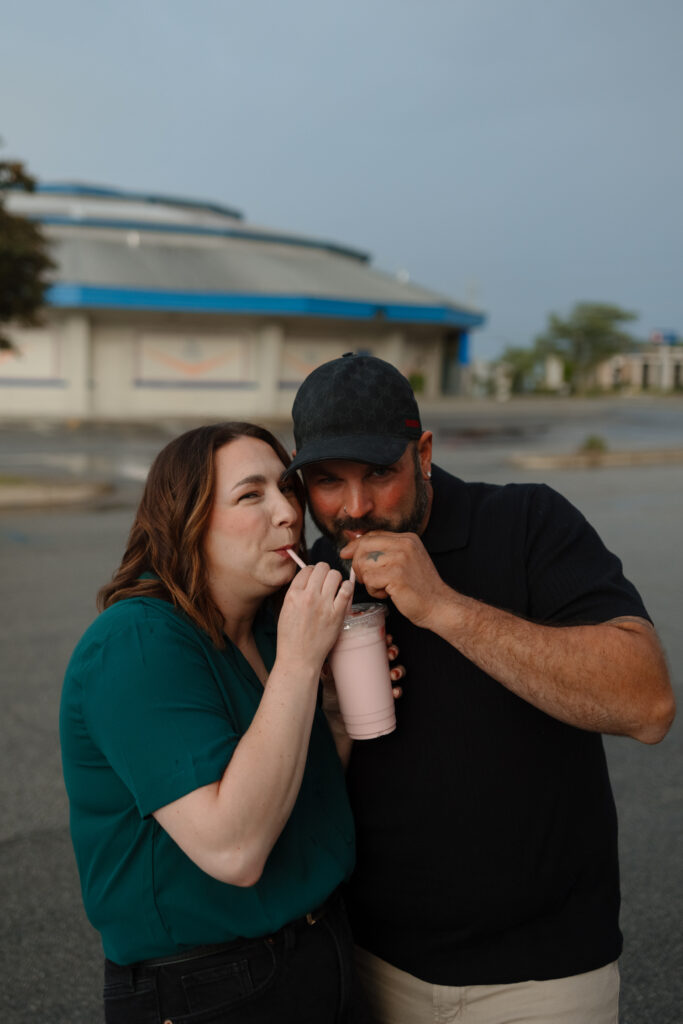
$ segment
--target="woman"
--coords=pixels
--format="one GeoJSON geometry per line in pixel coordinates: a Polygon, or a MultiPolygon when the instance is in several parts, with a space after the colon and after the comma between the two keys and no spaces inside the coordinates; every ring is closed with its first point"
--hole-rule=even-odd
{"type": "Polygon", "coordinates": [[[98,599],[103,612],[82,637],[66,671],[60,719],[64,772],[71,809],[71,828],[86,912],[102,936],[105,955],[105,1020],[111,1024],[205,1024],[352,1021],[357,1019],[348,927],[336,888],[348,877],[354,861],[354,834],[340,759],[316,699],[322,664],[339,631],[353,588],[324,563],[298,571],[287,550],[298,550],[302,536],[303,498],[298,479],[282,482],[289,456],[270,432],[249,424],[229,423],[190,430],[167,445],[152,465],[121,565],[98,599]]]}

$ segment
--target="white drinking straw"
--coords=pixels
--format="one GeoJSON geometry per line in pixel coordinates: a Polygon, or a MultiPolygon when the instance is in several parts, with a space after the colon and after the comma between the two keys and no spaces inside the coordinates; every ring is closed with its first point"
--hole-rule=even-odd
{"type": "Polygon", "coordinates": [[[349,580],[352,584],[352,588],[351,593],[349,597],[346,614],[348,615],[351,614],[351,610],[353,605],[355,582],[356,584],[356,578],[355,573],[352,566],[349,573],[349,580]]]}
{"type": "Polygon", "coordinates": [[[296,554],[292,548],[286,548],[287,553],[292,559],[300,568],[306,568],[306,563],[302,560],[298,554],[296,554]]]}

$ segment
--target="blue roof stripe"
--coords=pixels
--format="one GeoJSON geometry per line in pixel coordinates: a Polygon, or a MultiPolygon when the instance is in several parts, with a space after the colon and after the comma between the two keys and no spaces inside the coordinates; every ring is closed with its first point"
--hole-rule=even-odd
{"type": "Polygon", "coordinates": [[[88,217],[81,218],[51,215],[43,215],[29,212],[23,215],[28,219],[37,221],[44,225],[71,226],[127,231],[169,233],[189,235],[228,237],[258,242],[272,243],[324,250],[365,263],[369,262],[369,254],[334,243],[271,232],[255,232],[244,229],[212,228],[208,227],[157,222],[88,217]]]}
{"type": "Polygon", "coordinates": [[[97,186],[74,182],[38,182],[35,191],[39,193],[71,196],[76,197],[109,198],[143,202],[160,205],[174,206],[210,212],[241,220],[245,219],[243,213],[239,210],[216,203],[181,197],[101,186],[97,186]]]}
{"type": "Polygon", "coordinates": [[[47,293],[48,304],[58,307],[107,308],[169,312],[255,314],[293,316],[324,317],[346,319],[449,325],[465,328],[481,326],[485,321],[485,316],[446,305],[422,305],[376,302],[301,296],[166,291],[86,285],[75,283],[60,283],[52,286],[47,293]]]}

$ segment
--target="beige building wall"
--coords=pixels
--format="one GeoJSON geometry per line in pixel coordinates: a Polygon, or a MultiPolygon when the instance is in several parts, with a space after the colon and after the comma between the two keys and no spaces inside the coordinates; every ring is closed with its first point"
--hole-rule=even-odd
{"type": "Polygon", "coordinates": [[[16,352],[0,352],[0,418],[42,417],[59,419],[148,420],[177,417],[191,419],[288,417],[298,384],[317,366],[348,351],[366,351],[389,361],[420,386],[422,396],[431,399],[440,394],[443,341],[437,329],[410,329],[335,321],[290,320],[119,314],[50,311],[45,328],[12,331],[16,352]]]}
{"type": "Polygon", "coordinates": [[[77,338],[72,351],[69,338],[65,337],[65,324],[59,320],[45,327],[30,329],[15,329],[8,332],[16,350],[0,350],[0,417],[21,417],[26,415],[66,418],[82,403],[82,380],[80,375],[74,380],[75,365],[78,359],[78,342],[77,338]]]}
{"type": "Polygon", "coordinates": [[[596,381],[599,388],[606,391],[617,388],[637,392],[649,390],[666,392],[683,388],[683,346],[655,345],[640,352],[616,355],[605,361],[596,369],[596,381]]]}

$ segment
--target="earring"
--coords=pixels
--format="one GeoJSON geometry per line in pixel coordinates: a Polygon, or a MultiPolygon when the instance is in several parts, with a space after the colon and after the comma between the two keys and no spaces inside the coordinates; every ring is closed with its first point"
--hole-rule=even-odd
{"type": "Polygon", "coordinates": [[[343,510],[344,514],[348,514],[347,507],[345,506],[344,505],[343,510]]]}
{"type": "Polygon", "coordinates": [[[431,471],[432,470],[428,470],[426,475],[426,479],[431,479],[432,474],[431,471]]]}

